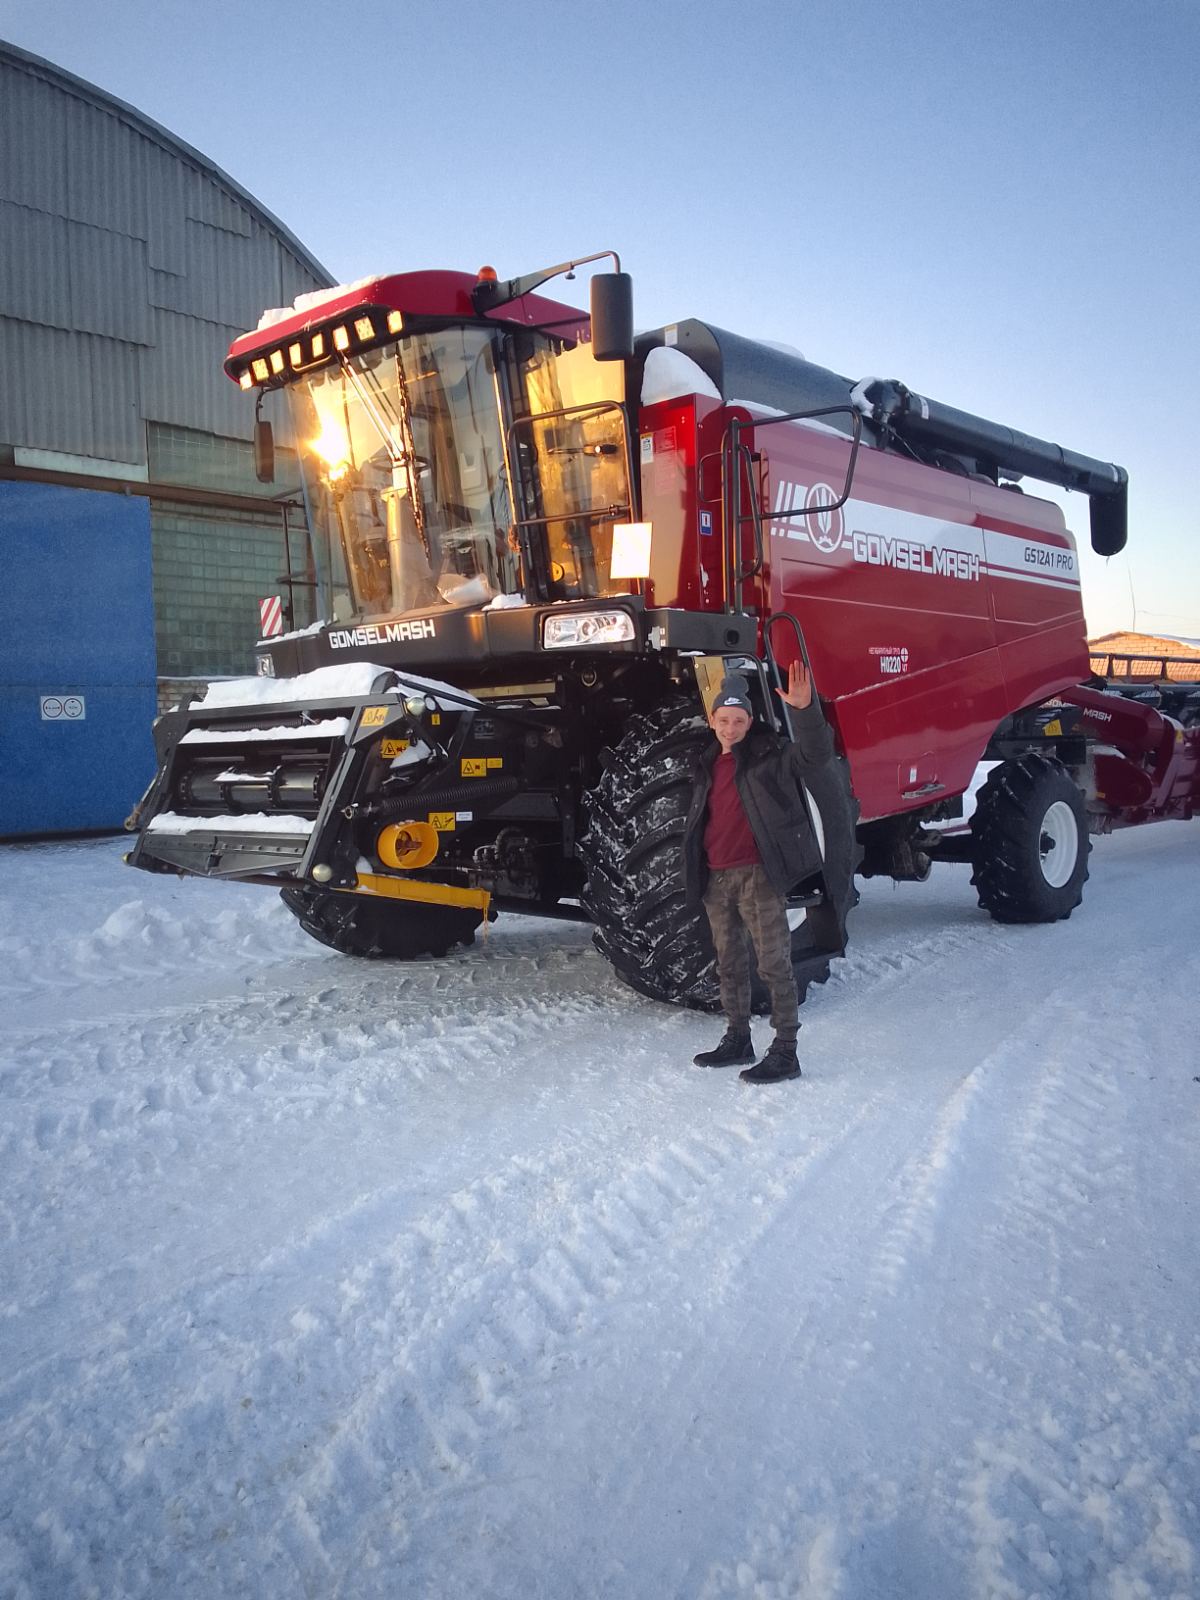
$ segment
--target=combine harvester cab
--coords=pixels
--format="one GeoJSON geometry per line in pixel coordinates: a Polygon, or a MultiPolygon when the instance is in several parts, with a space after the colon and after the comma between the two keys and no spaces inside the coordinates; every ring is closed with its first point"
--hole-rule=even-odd
{"type": "MultiPolygon", "coordinates": [[[[1075,546],[1057,507],[1016,488],[1022,475],[1086,493],[1094,548],[1111,555],[1125,544],[1125,472],[931,401],[894,382],[853,381],[789,353],[690,320],[634,337],[629,279],[617,269],[593,276],[591,316],[537,292],[576,261],[502,283],[494,273],[411,272],[309,297],[233,343],[225,370],[245,392],[287,396],[310,516],[310,585],[324,620],[258,642],[256,677],[220,684],[158,722],[158,776],[132,818],[135,867],[273,885],[312,936],[348,954],[414,957],[466,943],[499,910],[592,921],[598,946],[632,987],[661,1000],[714,1007],[718,994],[706,918],[684,895],[680,844],[711,691],[730,667],[749,675],[762,717],[785,739],[792,731],[774,690],[792,659],[806,658],[840,757],[812,778],[794,824],[817,834],[825,866],[793,891],[793,959],[801,996],[844,950],[856,872],[921,879],[936,861],[971,861],[981,904],[999,921],[1054,920],[1071,914],[1087,871],[1088,832],[1192,811],[1196,764],[1190,735],[1160,709],[1118,699],[1089,675],[1075,546]],[[996,763],[969,831],[961,827],[962,796],[982,759],[996,763]]],[[[268,479],[274,444],[259,421],[255,452],[268,479]]]]}

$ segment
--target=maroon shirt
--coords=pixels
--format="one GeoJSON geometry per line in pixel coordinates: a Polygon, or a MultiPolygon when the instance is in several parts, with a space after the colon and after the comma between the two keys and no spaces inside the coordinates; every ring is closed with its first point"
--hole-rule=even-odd
{"type": "Polygon", "coordinates": [[[714,762],[703,840],[704,852],[710,869],[717,870],[759,864],[761,858],[735,784],[736,754],[722,752],[714,762]]]}

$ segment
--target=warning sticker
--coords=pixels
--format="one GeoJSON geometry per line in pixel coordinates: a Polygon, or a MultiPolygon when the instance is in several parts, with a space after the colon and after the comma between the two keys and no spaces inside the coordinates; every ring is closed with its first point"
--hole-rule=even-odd
{"type": "Polygon", "coordinates": [[[389,709],[387,706],[372,706],[364,709],[361,717],[360,726],[365,728],[380,726],[386,721],[389,709]]]}
{"type": "Polygon", "coordinates": [[[488,763],[486,758],[463,758],[460,763],[461,769],[461,777],[470,778],[482,777],[486,775],[488,763]]]}
{"type": "Polygon", "coordinates": [[[504,760],[500,757],[488,757],[486,763],[488,769],[502,769],[504,760]]]}
{"type": "Polygon", "coordinates": [[[391,759],[397,757],[410,747],[410,741],[405,739],[382,739],[381,744],[381,754],[384,759],[391,759]]]}
{"type": "Polygon", "coordinates": [[[428,814],[428,822],[436,831],[455,831],[456,815],[452,810],[447,812],[432,812],[428,814]]]}

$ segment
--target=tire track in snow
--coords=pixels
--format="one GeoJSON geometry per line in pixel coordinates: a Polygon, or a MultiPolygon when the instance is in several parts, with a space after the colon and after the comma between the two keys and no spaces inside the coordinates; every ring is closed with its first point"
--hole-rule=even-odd
{"type": "MultiPolygon", "coordinates": [[[[813,1371],[814,1385],[840,1428],[839,1407],[854,1409],[860,1378],[878,1363],[879,1330],[887,1327],[887,1305],[906,1293],[912,1267],[943,1247],[949,1218],[972,1213],[973,1157],[992,1144],[998,1102],[1008,1101],[1023,1063],[1039,1048],[1052,1048],[1054,1022],[1043,1013],[1027,1016],[1014,1026],[1001,1022],[991,1049],[979,1056],[980,1039],[972,1039],[972,1065],[966,1076],[951,1076],[937,1116],[907,1124],[899,1146],[907,1152],[897,1173],[842,1175],[834,1189],[852,1191],[864,1212],[826,1253],[797,1251],[803,1272],[816,1274],[812,1304],[836,1297],[837,1314],[819,1313],[819,1337],[807,1338],[800,1318],[788,1347],[777,1352],[781,1369],[793,1358],[798,1370],[813,1371]],[[838,1270],[846,1262],[862,1263],[858,1270],[838,1270]]],[[[802,1483],[764,1485],[762,1498],[771,1510],[753,1519],[741,1538],[742,1560],[716,1563],[702,1575],[689,1572],[685,1588],[708,1597],[746,1593],[780,1595],[837,1592],[829,1583],[827,1560],[838,1549],[851,1569],[856,1567],[863,1528],[895,1519],[894,1486],[878,1480],[867,1461],[853,1496],[802,1483]],[[807,1512],[794,1530],[779,1512],[780,1499],[807,1512]]],[[[742,1410],[728,1427],[771,1436],[772,1416],[765,1410],[757,1417],[742,1410]]],[[[1086,1135],[1080,1132],[1078,1167],[1065,1178],[1069,1185],[1095,1181],[1095,1170],[1086,1166],[1086,1135]]],[[[1057,1131],[1046,1150],[1057,1154],[1052,1198],[1061,1206],[1064,1177],[1057,1131]]],[[[923,1054],[937,1057],[939,1037],[955,1031],[943,1015],[923,1043],[923,1054]]],[[[1072,1007],[1061,1026],[1066,1040],[1078,1039],[1081,1013],[1072,1007]]],[[[744,1340],[750,1349],[762,1347],[765,1335],[749,1327],[744,1340]]],[[[1084,1115],[1092,1117],[1105,1096],[1085,1096],[1084,1115]]],[[[832,1437],[821,1456],[836,1459],[837,1447],[832,1437]]],[[[871,1154],[887,1163],[886,1151],[875,1141],[871,1154]]],[[[730,1544],[737,1549],[740,1537],[730,1529],[730,1544]]],[[[924,976],[936,988],[936,970],[924,976]]],[[[713,1429],[713,1450],[721,1433],[713,1429]]]]}
{"type": "MultiPolygon", "coordinates": [[[[463,996],[443,989],[447,974],[432,962],[383,971],[354,969],[336,984],[322,973],[309,994],[289,986],[280,994],[239,994],[177,1008],[125,1013],[120,1022],[127,1032],[114,1044],[115,1023],[68,1022],[17,1030],[0,1063],[0,1099],[26,1106],[33,1119],[33,1141],[41,1151],[77,1146],[85,1158],[99,1138],[107,1147],[117,1129],[142,1130],[147,1114],[164,1113],[193,1122],[199,1113],[224,1114],[214,1101],[268,1087],[284,1107],[299,1099],[315,1110],[363,1094],[364,1076],[375,1090],[391,1079],[400,1058],[406,1075],[418,1080],[456,1065],[465,1054],[481,1060],[475,1020],[463,1017],[463,996]],[[347,1070],[347,1055],[369,1062],[370,1072],[347,1070]]],[[[491,1055],[595,1012],[607,1000],[600,958],[580,964],[570,952],[553,952],[537,960],[518,954],[491,959],[484,980],[476,973],[470,999],[488,1005],[491,1055]],[[535,978],[541,991],[529,996],[520,980],[535,978]]],[[[11,1119],[6,1154],[11,1160],[30,1140],[11,1119]]]]}
{"type": "MultiPolygon", "coordinates": [[[[1093,1272],[1098,1203],[1104,1195],[1146,1192],[1121,1143],[1128,1112],[1118,1085],[1144,1086],[1130,1068],[1140,1057],[1140,1028],[1113,1002],[1100,1019],[1072,998],[1067,990],[1024,1018],[948,1099],[927,1148],[915,1148],[903,1171],[907,1189],[881,1229],[866,1268],[859,1317],[822,1318],[822,1344],[797,1350],[809,1364],[826,1360],[813,1385],[839,1417],[830,1438],[808,1441],[818,1459],[836,1459],[838,1434],[871,1436],[896,1400],[878,1392],[880,1361],[908,1348],[889,1333],[883,1307],[902,1299],[889,1316],[903,1330],[911,1305],[935,1295],[938,1285],[926,1264],[911,1288],[906,1278],[917,1257],[934,1257],[956,1302],[958,1275],[972,1276],[972,1246],[983,1261],[1010,1263],[1015,1284],[1043,1281],[1042,1293],[1030,1304],[993,1303],[997,1288],[983,1277],[971,1381],[982,1426],[962,1425],[964,1452],[956,1461],[915,1464],[920,1505],[946,1508],[942,1550],[948,1571],[925,1577],[927,1592],[968,1593],[983,1600],[1012,1596],[1142,1595],[1182,1600],[1194,1590],[1198,1524],[1194,1493],[1200,1446],[1195,1396],[1200,1378],[1200,1349],[1191,1322],[1180,1332],[1158,1328],[1151,1313],[1113,1321],[1107,1344],[1094,1341],[1095,1307],[1079,1297],[1078,1274],[1093,1272]],[[991,1219],[983,1241],[963,1232],[982,1217],[991,1219]],[[830,1371],[829,1348],[846,1350],[841,1373],[830,1371]],[[869,1334],[865,1365],[853,1357],[860,1335],[869,1334]],[[986,1206],[976,1191],[990,1181],[986,1206]],[[1025,1363],[1037,1351],[1032,1379],[1025,1363]]],[[[849,1474],[854,1490],[804,1479],[771,1486],[769,1511],[751,1521],[740,1560],[715,1563],[699,1592],[707,1599],[749,1592],[771,1597],[876,1592],[878,1550],[890,1551],[907,1516],[895,1482],[879,1481],[870,1454],[849,1474]]],[[[935,1412],[941,1390],[953,1384],[934,1352],[913,1404],[935,1412]]],[[[1200,966],[1190,959],[1177,979],[1180,1015],[1200,966]]],[[[925,1303],[920,1316],[936,1328],[936,1310],[925,1303]]],[[[1120,966],[1112,971],[1112,994],[1123,989],[1120,966]]],[[[842,1305],[860,1303],[852,1289],[842,1305]]]]}
{"type": "MultiPolygon", "coordinates": [[[[1020,1089],[1018,1135],[993,1161],[1026,1171],[1019,1212],[996,1187],[1011,1226],[992,1239],[1045,1266],[1047,1308],[1070,1292],[1071,1236],[1054,1219],[1094,1215],[1098,1191],[1084,1167],[1093,1121],[1114,1130],[1121,1102],[1071,1071],[1060,1086],[1004,1082],[1022,1054],[968,1077],[948,1059],[897,1062],[885,1015],[864,1020],[861,1006],[907,1000],[914,983],[931,1006],[963,991],[945,980],[950,948],[917,959],[889,937],[862,989],[805,1015],[816,1072],[808,1082],[741,1103],[711,1082],[615,1079],[618,1092],[547,1145],[538,1092],[494,1096],[488,1114],[532,1121],[473,1181],[398,1217],[410,1188],[398,1181],[283,1246],[243,1279],[216,1269],[141,1309],[79,1355],[7,1383],[22,1432],[4,1461],[2,1481],[19,1484],[15,1516],[37,1515],[38,1593],[163,1593],[234,1592],[251,1563],[274,1592],[392,1596],[400,1575],[420,1594],[484,1592],[506,1558],[531,1593],[692,1594],[861,1594],[861,1541],[914,1510],[895,1483],[846,1473],[839,1460],[885,1408],[857,1318],[880,1350],[913,1299],[940,1287],[928,1265],[959,1240],[953,1193],[1005,1125],[1004,1098],[1020,1089]],[[664,1485],[688,1484],[706,1456],[716,1465],[684,1510],[693,1565],[683,1577],[651,1543],[666,1534],[664,1485]],[[738,1384],[748,1350],[808,1383],[843,1415],[808,1429],[796,1395],[777,1383],[738,1384]],[[591,1474],[569,1479],[554,1416],[596,1411],[576,1432],[591,1474]],[[49,1457],[84,1488],[77,1503],[39,1505],[35,1487],[49,1457]],[[745,1305],[730,1352],[706,1349],[707,1312],[722,1313],[736,1296],[745,1305]],[[626,1551],[624,1571],[593,1556],[602,1542],[626,1551]],[[1068,1132],[1069,1165],[1054,1167],[1055,1125],[1068,1132]],[[779,1427],[795,1428],[799,1448],[790,1457],[777,1446],[779,1427]],[[699,1444],[665,1433],[664,1417],[699,1432],[699,1444]],[[97,1528],[112,1543],[88,1558],[97,1528]],[[749,1472],[752,1492],[725,1475],[749,1472]]],[[[1178,1582],[1190,1532],[1173,1493],[1200,1440],[1129,1474],[1158,1394],[1184,1416],[1196,1377],[1192,1346],[1169,1329],[1156,1339],[1126,1311],[1117,1311],[1088,1359],[1115,1374],[1078,1439],[1056,1406],[1004,1423],[1019,1382],[997,1351],[975,1375],[986,1423],[930,1485],[934,1506],[954,1489],[958,1524],[977,1516],[977,1592],[1086,1593],[1019,1561],[1031,1525],[1065,1572],[1038,1501],[1129,1548],[1121,1575],[1136,1585],[1154,1544],[1166,1582],[1178,1582]],[[1125,1501],[1140,1494],[1158,1520],[1137,1522],[1125,1501]]],[[[958,958],[989,954],[1001,984],[1042,941],[981,924],[958,958]]],[[[153,1115],[202,1134],[201,1157],[225,1131],[199,1099],[153,1115]]],[[[463,1034],[442,1036],[447,1071],[468,1098],[485,1086],[485,1065],[455,1059],[463,1034]]],[[[229,1103],[239,1114],[285,1090],[297,1060],[229,1103]]],[[[1079,1329],[1025,1306],[1038,1338],[1068,1350],[1079,1329]]],[[[378,1051],[368,1035],[337,1024],[313,1049],[378,1051]]],[[[1069,1029],[1049,1006],[1036,1027],[1056,1051],[1069,1029]]],[[[567,1061],[579,1074],[612,1070],[601,1050],[599,1063],[567,1061]]],[[[1098,1146],[1122,1175],[1119,1137],[1098,1146]]],[[[615,989],[637,1020],[658,1014],[615,989]]],[[[442,1106],[427,1074],[418,1104],[442,1106]]],[[[965,1192],[962,1230],[982,1212],[965,1192]]],[[[907,1042],[928,1057],[940,1034],[907,1042]]],[[[983,1045],[973,1036],[962,1049],[968,1066],[983,1045]]],[[[528,1036],[513,1013],[513,1049],[528,1036]]]]}
{"type": "MultiPolygon", "coordinates": [[[[745,1158],[757,1150],[755,1139],[772,1132],[769,1114],[758,1111],[747,1120],[755,1135],[738,1130],[719,1151],[688,1143],[643,1170],[626,1171],[619,1180],[573,1202],[578,1213],[588,1215],[589,1224],[529,1260],[505,1261],[503,1244],[497,1261],[490,1261],[496,1243],[488,1242],[488,1261],[471,1256],[467,1235],[459,1243],[463,1263],[455,1267],[444,1246],[431,1249],[416,1282],[425,1286],[418,1296],[440,1305],[436,1288],[447,1276],[462,1301],[465,1285],[480,1281],[487,1289],[465,1297],[468,1308],[458,1322],[467,1351],[465,1369],[456,1373],[437,1361],[446,1337],[445,1317],[430,1324],[424,1368],[392,1374],[391,1386],[366,1397],[354,1424],[366,1433],[367,1456],[385,1475],[396,1472],[395,1452],[424,1464],[415,1481],[424,1496],[446,1475],[460,1476],[462,1463],[478,1455],[481,1440],[463,1421],[481,1410],[491,1425],[519,1426],[521,1396],[532,1378],[548,1384],[560,1381],[563,1367],[570,1368],[576,1343],[597,1307],[624,1308],[641,1297],[629,1284],[643,1281],[645,1295],[653,1298],[656,1269],[652,1246],[665,1240],[681,1206],[696,1202],[736,1154],[744,1158],[736,1188],[755,1176],[745,1170],[745,1158]],[[412,1396],[432,1391],[462,1395],[465,1383],[466,1402],[452,1404],[445,1419],[425,1414],[412,1396]],[[408,1417],[407,1429],[397,1433],[396,1416],[408,1417]],[[471,1328],[486,1329],[474,1344],[468,1339],[471,1328]]],[[[256,1038],[262,1029],[261,1000],[256,996],[240,998],[231,1017],[227,1008],[210,1005],[182,1020],[172,1017],[157,1023],[158,1033],[144,1039],[143,1059],[198,1046],[210,1024],[224,1050],[238,1038],[256,1038]]],[[[339,1486],[351,1468],[326,1463],[308,1495],[295,1501],[294,1548],[314,1551],[314,1532],[344,1498],[339,1486]]],[[[273,1346],[264,1364],[271,1372],[279,1362],[307,1370],[320,1367],[315,1347],[338,1328],[337,1320],[323,1322],[306,1314],[285,1361],[282,1354],[289,1341],[273,1346]]],[[[874,984],[912,976],[959,940],[953,931],[871,968],[874,984]]],[[[324,989],[296,1005],[294,997],[278,997],[280,1021],[291,1031],[314,1023],[328,1000],[324,989]]],[[[442,964],[423,966],[409,977],[422,990],[415,1004],[427,1007],[431,980],[435,1003],[443,999],[437,991],[462,976],[442,964]]],[[[180,1085],[152,1111],[187,1121],[212,1093],[197,1080],[195,1097],[188,1099],[180,1085]]],[[[266,1053],[267,1070],[254,1082],[278,1095],[300,1059],[274,1061],[274,1045],[266,1053]]],[[[193,1424],[204,1432],[221,1431],[222,1406],[199,1413],[189,1404],[175,1426],[181,1437],[193,1424]]],[[[765,1170],[773,1158],[765,1154],[756,1164],[762,1194],[777,1207],[783,1194],[765,1170]]],[[[343,1062],[347,1029],[339,1024],[329,1038],[318,1037],[314,1053],[326,1050],[343,1062]]],[[[717,1261],[711,1293],[721,1296],[738,1263],[728,1256],[717,1261]]],[[[471,976],[489,1006],[496,1003],[495,986],[477,968],[471,976]]],[[[555,995],[545,1026],[562,1027],[562,997],[555,995]]],[[[716,1207],[697,1205],[702,1234],[710,1230],[716,1207]]],[[[346,1460],[355,1463],[364,1447],[351,1428],[346,1460]]],[[[362,977],[352,985],[358,993],[382,981],[394,984],[394,968],[384,980],[362,977]]],[[[357,1022],[364,1049],[378,1048],[380,1039],[357,1022]]],[[[527,1007],[520,1013],[517,1037],[528,1039],[531,1011],[527,1007]]],[[[389,1292],[400,1292],[403,1275],[415,1269],[412,1261],[389,1281],[389,1292]]],[[[268,1395],[281,1407],[291,1398],[286,1387],[272,1393],[268,1384],[268,1395]]],[[[462,1004],[457,988],[444,997],[453,1015],[462,1004]]],[[[484,1232],[498,1225],[495,1207],[485,1214],[484,1232]]],[[[107,1030],[98,1028],[88,1039],[104,1048],[107,1030]]],[[[477,1493],[487,1480],[478,1474],[474,1480],[477,1493]]],[[[354,1329],[339,1342],[354,1344],[354,1329]]],[[[205,1314],[210,1322],[220,1297],[205,1314]]],[[[336,1544],[336,1527],[327,1537],[336,1544]]],[[[143,1334],[135,1342],[154,1342],[143,1334]]]]}
{"type": "MultiPolygon", "coordinates": [[[[393,1559],[403,1556],[410,1579],[423,1595],[447,1594],[419,1539],[427,1520],[475,1516],[494,1500],[494,1478],[506,1448],[502,1440],[526,1426],[529,1404],[543,1410],[550,1388],[571,1408],[570,1389],[601,1358],[601,1349],[663,1285],[658,1248],[669,1231],[676,1251],[689,1224],[697,1244],[705,1241],[730,1179],[740,1186],[749,1136],[743,1125],[671,1143],[615,1177],[604,1174],[581,1186],[572,1176],[580,1159],[576,1150],[549,1164],[520,1164],[512,1181],[551,1191],[558,1228],[517,1229],[519,1244],[509,1243],[511,1183],[495,1178],[470,1185],[438,1217],[427,1219],[417,1228],[427,1252],[415,1268],[409,1259],[388,1274],[386,1288],[353,1298],[413,1300],[414,1331],[404,1351],[404,1376],[390,1375],[362,1396],[356,1431],[376,1473],[387,1475],[396,1405],[419,1393],[447,1396],[438,1412],[420,1416],[425,1438],[425,1466],[417,1472],[423,1502],[412,1509],[411,1540],[393,1559]],[[455,1481],[455,1507],[448,1507],[436,1484],[439,1471],[455,1481]]],[[[460,1567],[455,1584],[472,1583],[460,1567]]],[[[486,1563],[477,1581],[487,1583],[486,1563]]]]}
{"type": "MultiPolygon", "coordinates": [[[[652,1299],[661,1268],[656,1248],[676,1226],[680,1209],[691,1210],[693,1231],[705,1232],[717,1207],[703,1196],[726,1180],[731,1168],[756,1149],[756,1135],[771,1124],[770,1113],[751,1111],[707,1135],[653,1143],[641,1164],[598,1163],[580,1187],[578,1147],[473,1184],[424,1218],[409,1245],[392,1249],[385,1274],[375,1260],[373,1290],[351,1282],[342,1308],[298,1308],[293,1315],[294,1336],[278,1339],[240,1375],[238,1384],[269,1410],[296,1401],[275,1379],[279,1370],[304,1370],[309,1383],[335,1390],[337,1374],[325,1378],[326,1351],[333,1350],[338,1370],[356,1352],[359,1371],[384,1370],[382,1382],[366,1386],[349,1418],[335,1429],[349,1462],[365,1457],[386,1483],[396,1477],[398,1453],[410,1462],[404,1482],[429,1495],[442,1474],[457,1478],[482,1445],[473,1413],[511,1430],[519,1424],[521,1391],[531,1382],[550,1382],[600,1308],[652,1299]],[[514,1204],[559,1217],[555,1238],[534,1250],[505,1244],[513,1229],[507,1212],[514,1204]],[[454,1397],[439,1417],[422,1408],[417,1397],[430,1391],[454,1397]],[[377,1308],[368,1335],[361,1332],[360,1307],[377,1308]],[[403,1363],[380,1352],[404,1350],[403,1363]],[[449,1366],[447,1348],[463,1352],[449,1366]],[[404,1317],[415,1329],[405,1340],[404,1317]],[[398,1435],[398,1417],[409,1418],[398,1435]]],[[[223,1432],[225,1411],[241,1426],[245,1420],[227,1395],[199,1407],[189,1391],[178,1415],[160,1405],[153,1437],[129,1447],[138,1467],[174,1439],[223,1432]]],[[[290,1546],[312,1550],[314,1531],[342,1500],[340,1485],[349,1468],[306,1439],[301,1449],[322,1459],[317,1476],[295,1502],[290,1546]]],[[[179,1359],[156,1347],[155,1329],[165,1313],[178,1333],[179,1308],[167,1305],[127,1332],[113,1364],[90,1364],[87,1382],[97,1390],[126,1383],[128,1346],[145,1351],[150,1367],[179,1359]]],[[[218,1285],[183,1312],[187,1329],[217,1326],[230,1291],[218,1285]]],[[[264,1273],[303,1282],[303,1251],[264,1264],[264,1273]]],[[[542,1241],[545,1225],[527,1217],[515,1237],[542,1241]]],[[[39,1437],[30,1455],[53,1446],[53,1429],[39,1437]]],[[[353,1231],[367,1220],[361,1210],[344,1221],[353,1231]]],[[[51,1389],[78,1388],[63,1372],[51,1389]]],[[[205,1357],[194,1338],[184,1342],[191,1355],[205,1357]]],[[[232,1432],[218,1448],[235,1454],[232,1432]]]]}
{"type": "MultiPolygon", "coordinates": [[[[1152,1310],[1115,1293],[1101,1339],[1092,1307],[1078,1298],[1079,1273],[1095,1271],[1099,1231],[1122,1225],[1124,1206],[1116,1197],[1153,1194],[1123,1141],[1128,1124],[1127,1093],[1145,1094],[1149,1083],[1131,1069],[1142,1057],[1143,1035],[1120,1001],[1135,973],[1127,962],[1116,964],[1100,1011],[1068,1001],[1059,1005],[1041,1039],[1048,1060],[1022,1118],[1006,1135],[1015,1202],[1005,1209],[1005,1249],[1044,1281],[1044,1293],[1024,1311],[1025,1334],[1051,1353],[1054,1380],[1013,1412],[1003,1427],[979,1434],[960,1465],[956,1495],[970,1531],[973,1577],[979,1595],[1023,1595],[1036,1588],[1067,1596],[1091,1590],[1103,1574],[1104,1594],[1185,1598],[1198,1580],[1194,1552],[1200,1528],[1195,1499],[1200,1443],[1195,1395],[1200,1391],[1200,1343],[1191,1324],[1179,1330],[1160,1324],[1152,1310]],[[1086,1054],[1071,1048],[1081,1039],[1091,1039],[1086,1054]]],[[[1200,960],[1183,957],[1165,980],[1160,1001],[1185,1013],[1200,977],[1200,960]]],[[[994,1390],[1012,1382],[1003,1358],[982,1375],[994,1390]]]]}

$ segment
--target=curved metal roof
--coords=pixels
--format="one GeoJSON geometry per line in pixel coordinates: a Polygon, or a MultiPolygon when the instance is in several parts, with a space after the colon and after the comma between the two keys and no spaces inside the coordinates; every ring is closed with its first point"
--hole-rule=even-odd
{"type": "Polygon", "coordinates": [[[51,62],[0,38],[0,57],[33,71],[65,91],[118,117],[140,133],[154,140],[170,153],[180,157],[220,183],[281,240],[313,276],[332,285],[335,278],[284,224],[246,189],[202,153],[130,104],[51,62]]]}

